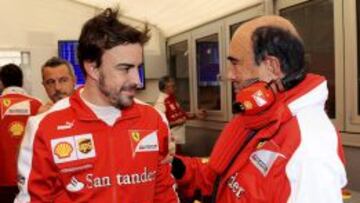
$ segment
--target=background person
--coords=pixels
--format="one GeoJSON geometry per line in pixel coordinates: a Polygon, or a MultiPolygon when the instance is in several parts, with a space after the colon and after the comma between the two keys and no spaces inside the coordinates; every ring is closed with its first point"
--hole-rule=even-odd
{"type": "Polygon", "coordinates": [[[196,117],[202,119],[206,118],[206,111],[200,110],[195,114],[189,113],[191,112],[186,112],[182,109],[175,96],[176,86],[174,79],[169,76],[164,76],[159,79],[158,88],[159,86],[160,93],[154,105],[155,108],[164,113],[169,123],[169,126],[171,130],[171,134],[175,141],[176,145],[176,153],[181,155],[181,146],[186,143],[185,130],[185,124],[187,119],[192,119],[196,117]]]}
{"type": "Polygon", "coordinates": [[[39,100],[29,96],[23,88],[23,74],[21,68],[14,64],[7,64],[0,68],[0,81],[4,88],[1,96],[0,97],[0,169],[0,196],[1,202],[8,203],[13,202],[15,197],[18,192],[17,183],[17,173],[16,164],[19,147],[24,134],[25,126],[29,116],[36,114],[41,104],[39,100]]]}
{"type": "Polygon", "coordinates": [[[62,99],[71,95],[75,91],[76,78],[71,64],[65,60],[61,59],[57,57],[53,57],[48,60],[45,63],[42,67],[42,83],[45,89],[47,94],[51,101],[48,102],[40,108],[39,112],[43,112],[49,109],[53,104],[62,99]]]}

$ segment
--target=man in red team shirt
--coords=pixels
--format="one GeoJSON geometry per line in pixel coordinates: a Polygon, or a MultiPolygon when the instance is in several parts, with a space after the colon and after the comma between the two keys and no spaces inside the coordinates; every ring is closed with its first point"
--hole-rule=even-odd
{"type": "Polygon", "coordinates": [[[24,134],[25,126],[29,116],[36,114],[41,105],[40,101],[28,95],[22,87],[23,83],[23,74],[20,68],[14,64],[9,64],[2,67],[0,71],[0,80],[3,87],[2,95],[0,97],[0,192],[1,202],[13,202],[18,191],[17,184],[17,176],[16,163],[19,145],[24,134]]]}
{"type": "Polygon", "coordinates": [[[186,143],[185,128],[185,124],[188,119],[192,119],[196,118],[203,119],[206,117],[206,110],[201,110],[197,111],[196,114],[189,112],[185,112],[177,101],[175,94],[176,90],[176,85],[175,81],[172,77],[168,76],[164,76],[159,79],[158,85],[160,93],[154,105],[155,108],[165,114],[166,117],[169,123],[169,126],[171,130],[171,135],[176,145],[176,150],[175,150],[177,154],[182,154],[182,146],[186,143]]]}
{"type": "Polygon", "coordinates": [[[85,23],[80,34],[78,49],[78,60],[86,79],[84,87],[79,89],[72,95],[55,103],[49,110],[30,119],[28,123],[26,132],[19,155],[18,168],[20,179],[19,184],[20,192],[16,198],[16,202],[54,202],[60,195],[62,199],[68,199],[74,202],[113,203],[174,203],[179,201],[174,188],[175,182],[170,173],[171,164],[160,164],[168,152],[168,142],[169,130],[165,119],[152,107],[134,99],[136,89],[140,84],[138,69],[143,59],[143,46],[148,40],[148,29],[141,31],[123,23],[118,20],[118,12],[111,9],[107,9],[85,23]]]}

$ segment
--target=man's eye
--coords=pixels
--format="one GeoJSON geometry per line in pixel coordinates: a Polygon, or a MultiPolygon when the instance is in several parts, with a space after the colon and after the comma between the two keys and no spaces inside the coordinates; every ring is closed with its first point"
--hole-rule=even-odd
{"type": "Polygon", "coordinates": [[[46,83],[44,84],[48,85],[52,85],[56,82],[53,80],[48,80],[44,82],[46,83]]]}
{"type": "Polygon", "coordinates": [[[69,81],[69,78],[65,77],[61,78],[60,78],[59,82],[61,83],[65,83],[69,81]]]}

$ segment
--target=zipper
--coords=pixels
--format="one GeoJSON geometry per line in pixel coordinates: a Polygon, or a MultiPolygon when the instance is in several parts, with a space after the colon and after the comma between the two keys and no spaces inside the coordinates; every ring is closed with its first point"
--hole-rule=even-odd
{"type": "MultiPolygon", "coordinates": [[[[110,159],[110,168],[111,174],[110,172],[111,177],[114,177],[116,173],[115,169],[114,146],[113,130],[114,127],[112,125],[108,130],[108,136],[107,134],[109,145],[108,152],[110,159]]],[[[111,190],[112,190],[111,193],[112,193],[111,196],[112,197],[111,201],[112,203],[116,203],[118,198],[117,197],[117,189],[116,184],[112,183],[111,190]]]]}

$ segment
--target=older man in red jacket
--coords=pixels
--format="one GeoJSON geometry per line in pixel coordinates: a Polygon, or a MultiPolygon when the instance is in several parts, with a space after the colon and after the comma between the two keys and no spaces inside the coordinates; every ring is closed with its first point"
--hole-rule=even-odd
{"type": "Polygon", "coordinates": [[[326,114],[324,107],[328,95],[327,84],[324,77],[306,73],[304,58],[304,49],[302,41],[293,25],[284,18],[277,16],[264,16],[249,21],[240,26],[232,38],[228,58],[230,62],[228,76],[235,86],[237,105],[240,114],[235,116],[225,128],[218,139],[212,152],[208,164],[202,164],[199,160],[187,157],[178,157],[174,159],[173,170],[182,191],[189,195],[198,189],[205,195],[213,194],[213,200],[218,203],[283,203],[287,202],[296,203],[342,203],[341,190],[347,183],[342,146],[337,131],[326,114]]]}

